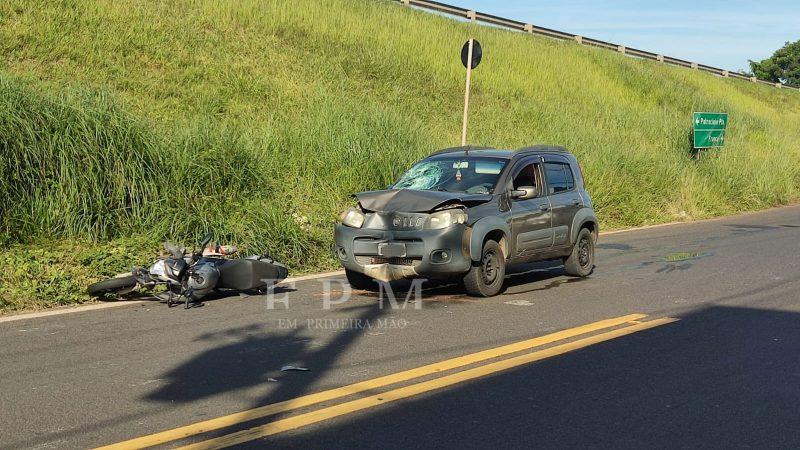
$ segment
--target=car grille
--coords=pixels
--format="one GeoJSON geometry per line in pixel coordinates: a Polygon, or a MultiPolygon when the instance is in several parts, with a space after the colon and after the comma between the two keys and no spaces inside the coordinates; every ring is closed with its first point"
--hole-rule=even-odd
{"type": "Polygon", "coordinates": [[[407,266],[413,266],[421,262],[421,258],[397,257],[391,257],[391,258],[376,256],[356,256],[356,261],[361,265],[387,264],[407,266]]]}
{"type": "Polygon", "coordinates": [[[424,223],[427,217],[420,215],[399,215],[395,215],[391,218],[391,222],[392,229],[404,230],[405,229],[409,230],[412,229],[422,229],[424,223]]]}

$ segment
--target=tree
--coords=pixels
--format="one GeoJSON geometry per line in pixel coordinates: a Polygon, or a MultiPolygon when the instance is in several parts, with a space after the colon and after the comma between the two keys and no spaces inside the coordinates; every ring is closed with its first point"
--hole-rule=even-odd
{"type": "Polygon", "coordinates": [[[795,86],[800,85],[800,40],[792,43],[788,42],[780,49],[775,52],[771,57],[759,62],[750,60],[749,62],[754,75],[759,78],[767,81],[780,82],[795,86]]]}

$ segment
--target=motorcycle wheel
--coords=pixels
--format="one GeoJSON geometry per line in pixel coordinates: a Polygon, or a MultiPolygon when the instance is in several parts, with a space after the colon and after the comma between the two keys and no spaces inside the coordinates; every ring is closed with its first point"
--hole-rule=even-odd
{"type": "Polygon", "coordinates": [[[112,278],[91,284],[87,289],[89,295],[97,297],[107,294],[115,293],[122,290],[134,287],[137,283],[136,278],[132,275],[127,276],[123,276],[112,278]]]}

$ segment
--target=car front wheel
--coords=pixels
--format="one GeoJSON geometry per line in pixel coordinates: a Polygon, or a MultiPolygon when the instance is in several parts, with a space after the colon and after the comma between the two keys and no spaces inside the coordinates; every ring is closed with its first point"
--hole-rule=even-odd
{"type": "Polygon", "coordinates": [[[482,251],[481,259],[478,263],[473,265],[463,280],[466,291],[469,295],[479,297],[489,297],[498,294],[503,286],[505,275],[506,263],[504,254],[499,244],[496,241],[490,240],[484,244],[482,251]]]}

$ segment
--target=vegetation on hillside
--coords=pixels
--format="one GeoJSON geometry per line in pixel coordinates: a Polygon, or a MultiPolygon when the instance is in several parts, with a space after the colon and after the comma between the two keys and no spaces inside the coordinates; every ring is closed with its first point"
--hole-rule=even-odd
{"type": "MultiPolygon", "coordinates": [[[[511,148],[537,143],[566,144],[580,159],[604,229],[706,217],[794,202],[800,195],[800,94],[632,58],[597,49],[460,22],[414,10],[386,0],[217,1],[207,0],[131,1],[127,2],[6,0],[0,6],[0,238],[17,253],[43,248],[48,240],[58,247],[111,249],[133,237],[149,253],[164,239],[190,243],[209,229],[221,240],[258,250],[269,248],[298,272],[330,267],[331,223],[356,191],[385,187],[416,158],[459,141],[464,72],[457,55],[464,40],[471,36],[481,40],[485,59],[474,73],[469,138],[472,143],[511,148]],[[691,111],[727,111],[731,118],[725,149],[697,162],[688,158],[691,111]]],[[[0,277],[0,310],[86,300],[81,294],[57,299],[52,291],[23,289],[24,277],[0,277]]],[[[103,274],[80,258],[52,257],[49,264],[64,265],[73,293],[103,274]]],[[[105,271],[126,270],[126,262],[111,259],[105,271]]],[[[51,280],[41,270],[30,275],[45,285],[51,280]]]]}

